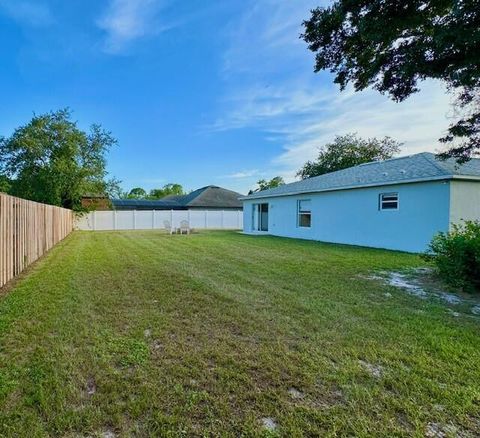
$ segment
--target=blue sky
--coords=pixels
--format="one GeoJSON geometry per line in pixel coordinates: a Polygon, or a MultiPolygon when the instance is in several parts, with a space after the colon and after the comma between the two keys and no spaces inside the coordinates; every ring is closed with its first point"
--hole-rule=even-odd
{"type": "Polygon", "coordinates": [[[139,186],[149,189],[176,181],[188,189],[215,184],[245,193],[260,179],[281,175],[291,182],[302,163],[314,157],[318,147],[333,139],[335,135],[355,131],[364,137],[389,135],[404,143],[402,154],[439,150],[437,139],[449,124],[451,99],[439,84],[429,82],[422,84],[422,92],[399,105],[373,91],[358,93],[347,90],[341,93],[333,83],[330,73],[313,74],[313,56],[299,38],[302,20],[308,17],[311,8],[322,3],[317,0],[241,0],[217,1],[133,0],[75,1],[53,0],[0,0],[0,135],[10,135],[15,127],[28,121],[33,114],[70,106],[82,129],[97,121],[112,132],[120,143],[107,158],[110,173],[121,180],[124,189],[139,186]]]}

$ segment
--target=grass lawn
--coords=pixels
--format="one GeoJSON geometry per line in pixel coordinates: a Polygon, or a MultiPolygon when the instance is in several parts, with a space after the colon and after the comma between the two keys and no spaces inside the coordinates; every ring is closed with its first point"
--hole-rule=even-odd
{"type": "Polygon", "coordinates": [[[255,237],[226,232],[213,232],[187,236],[171,236],[156,232],[76,232],[55,248],[9,291],[0,296],[0,436],[194,436],[198,435],[295,436],[419,436],[480,435],[480,319],[463,315],[454,318],[443,303],[412,297],[399,290],[362,277],[377,270],[406,269],[424,264],[416,255],[269,237],[255,237]],[[263,423],[274,423],[276,428],[267,429],[263,423]]]}

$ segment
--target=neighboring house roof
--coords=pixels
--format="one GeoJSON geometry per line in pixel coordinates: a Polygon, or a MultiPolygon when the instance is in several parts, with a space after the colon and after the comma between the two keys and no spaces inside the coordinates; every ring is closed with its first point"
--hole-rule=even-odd
{"type": "Polygon", "coordinates": [[[436,158],[435,154],[426,152],[418,154],[376,162],[372,162],[288,184],[275,188],[254,193],[241,199],[255,199],[327,191],[342,190],[356,188],[389,185],[436,180],[461,179],[470,179],[480,181],[480,159],[473,159],[462,165],[458,164],[455,159],[440,160],[436,158]]]}
{"type": "Polygon", "coordinates": [[[133,200],[129,199],[123,200],[114,199],[112,202],[114,208],[121,209],[166,209],[211,208],[225,209],[229,208],[242,209],[242,202],[238,199],[243,196],[239,193],[235,192],[216,186],[211,185],[196,190],[186,195],[171,195],[155,201],[149,200],[133,200]]]}
{"type": "Polygon", "coordinates": [[[242,208],[242,202],[238,199],[243,196],[242,194],[216,186],[211,185],[196,190],[182,197],[181,199],[177,198],[176,201],[189,207],[206,208],[242,208]]]}
{"type": "Polygon", "coordinates": [[[119,210],[156,210],[185,209],[176,202],[171,201],[155,200],[147,200],[125,199],[113,199],[112,202],[113,208],[119,210]]]}

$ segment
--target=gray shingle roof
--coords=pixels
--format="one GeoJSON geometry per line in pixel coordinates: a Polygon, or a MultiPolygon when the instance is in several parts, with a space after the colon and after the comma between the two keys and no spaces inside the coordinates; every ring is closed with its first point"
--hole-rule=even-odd
{"type": "Polygon", "coordinates": [[[190,208],[216,208],[220,209],[225,208],[231,208],[242,209],[242,202],[238,199],[244,195],[216,186],[207,186],[196,190],[186,195],[176,195],[168,196],[159,200],[137,200],[127,199],[123,200],[117,199],[111,200],[114,208],[120,210],[134,209],[141,210],[184,210],[190,208]]]}
{"type": "Polygon", "coordinates": [[[454,158],[443,161],[436,158],[435,154],[425,152],[417,154],[378,162],[368,163],[346,169],[291,183],[275,188],[255,193],[240,199],[254,199],[315,192],[328,191],[374,186],[379,186],[412,182],[459,178],[480,179],[480,159],[474,159],[462,165],[458,164],[454,158]]]}
{"type": "Polygon", "coordinates": [[[179,209],[183,209],[181,205],[174,201],[155,200],[129,199],[112,199],[112,204],[114,209],[119,210],[162,210],[179,209]]]}
{"type": "Polygon", "coordinates": [[[242,202],[238,199],[243,196],[239,193],[216,186],[210,185],[212,186],[207,186],[194,191],[180,199],[175,199],[188,207],[207,208],[242,208],[242,202]]]}

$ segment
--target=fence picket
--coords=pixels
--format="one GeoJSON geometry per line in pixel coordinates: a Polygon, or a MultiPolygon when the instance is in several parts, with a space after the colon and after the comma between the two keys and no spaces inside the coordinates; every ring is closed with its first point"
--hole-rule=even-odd
{"type": "Polygon", "coordinates": [[[27,267],[69,234],[73,229],[73,215],[71,210],[26,200],[0,193],[0,287],[22,272],[27,267]]]}
{"type": "Polygon", "coordinates": [[[243,226],[243,212],[234,210],[163,210],[122,210],[113,212],[109,211],[98,211],[87,213],[76,218],[75,227],[80,230],[104,231],[111,230],[134,230],[161,229],[165,228],[165,221],[175,227],[179,227],[182,221],[187,221],[192,229],[206,229],[219,230],[223,229],[234,230],[241,230],[243,226]]]}

